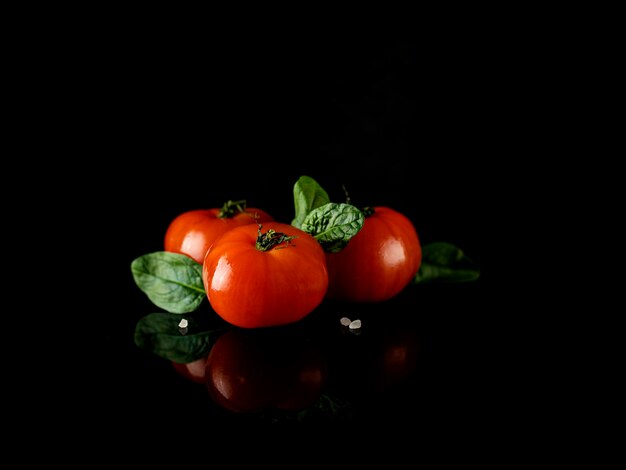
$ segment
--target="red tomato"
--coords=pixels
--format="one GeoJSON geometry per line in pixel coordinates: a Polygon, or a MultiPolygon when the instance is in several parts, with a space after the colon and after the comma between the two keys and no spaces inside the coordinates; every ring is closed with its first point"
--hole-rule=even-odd
{"type": "Polygon", "coordinates": [[[203,282],[211,306],[222,318],[233,325],[245,328],[276,326],[296,322],[311,313],[324,299],[328,285],[328,279],[324,252],[319,243],[309,234],[288,224],[269,222],[261,226],[248,225],[232,229],[217,239],[207,253],[203,267],[203,282]]]}
{"type": "Polygon", "coordinates": [[[326,382],[327,374],[327,367],[325,359],[315,342],[307,341],[288,335],[262,335],[246,330],[233,330],[219,337],[209,354],[206,363],[206,382],[209,393],[215,402],[224,408],[237,412],[253,412],[273,408],[292,411],[300,410],[314,404],[319,397],[326,382]]]}
{"type": "Polygon", "coordinates": [[[165,251],[185,254],[199,263],[203,262],[205,254],[216,239],[230,229],[243,225],[268,222],[274,220],[271,216],[259,208],[246,208],[241,211],[237,209],[237,202],[242,209],[241,200],[234,203],[230,201],[221,209],[215,208],[200,210],[193,210],[182,213],[172,220],[166,231],[164,246],[165,251]]]}
{"type": "Polygon", "coordinates": [[[353,302],[377,302],[390,299],[403,290],[415,276],[420,266],[422,255],[420,242],[416,231],[411,221],[401,213],[386,207],[373,207],[373,213],[366,215],[363,227],[339,253],[326,253],[329,278],[328,298],[353,302]]]}

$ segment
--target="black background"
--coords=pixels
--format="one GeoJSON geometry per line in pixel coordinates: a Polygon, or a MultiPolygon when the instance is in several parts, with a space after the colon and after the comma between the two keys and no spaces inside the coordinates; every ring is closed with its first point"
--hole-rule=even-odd
{"type": "MultiPolygon", "coordinates": [[[[206,396],[188,388],[163,360],[139,350],[133,342],[134,325],[140,317],[158,310],[135,286],[129,268],[132,260],[145,253],[161,250],[166,226],[180,211],[219,206],[228,199],[241,199],[272,214],[276,220],[290,222],[293,216],[293,185],[301,174],[315,178],[336,202],[345,200],[344,187],[356,206],[386,205],[406,214],[413,222],[423,244],[443,240],[457,245],[480,264],[478,196],[481,183],[480,95],[475,86],[476,69],[471,52],[461,45],[424,42],[408,33],[315,38],[291,43],[281,38],[229,43],[229,48],[212,47],[201,56],[195,48],[144,46],[138,39],[125,46],[99,46],[96,60],[87,61],[75,106],[75,150],[87,154],[76,188],[89,200],[90,212],[83,217],[78,243],[99,249],[99,270],[85,275],[90,284],[98,286],[98,299],[89,301],[96,321],[82,323],[92,331],[85,360],[85,382],[73,391],[78,395],[91,397],[85,406],[94,422],[124,421],[131,411],[133,426],[147,429],[163,418],[162,407],[187,402],[185,413],[167,414],[167,423],[193,423],[193,407],[202,407],[206,396]]],[[[480,282],[471,285],[422,287],[403,294],[393,306],[399,310],[418,310],[412,322],[423,331],[430,364],[424,380],[413,379],[393,405],[372,404],[372,421],[433,423],[452,419],[467,410],[475,366],[470,332],[479,302],[480,282]]],[[[211,414],[210,419],[241,424],[243,419],[211,414]]],[[[368,420],[367,405],[359,419],[368,420]]],[[[75,202],[76,190],[68,196],[75,202]]]]}
{"type": "Polygon", "coordinates": [[[403,212],[413,221],[423,241],[447,240],[478,256],[478,207],[483,147],[481,90],[477,85],[478,66],[462,44],[438,42],[436,46],[406,33],[372,34],[352,37],[330,36],[290,42],[280,38],[231,43],[227,49],[212,48],[200,65],[192,52],[153,46],[139,52],[131,48],[102,67],[86,105],[103,114],[94,122],[84,124],[82,140],[89,143],[90,164],[85,169],[95,177],[81,182],[106,220],[106,238],[131,257],[143,251],[160,249],[164,230],[174,215],[189,209],[220,206],[227,199],[246,199],[249,205],[264,208],[278,220],[290,221],[293,216],[292,185],[304,173],[316,179],[335,200],[344,200],[344,186],[356,206],[387,205],[403,212]]]}

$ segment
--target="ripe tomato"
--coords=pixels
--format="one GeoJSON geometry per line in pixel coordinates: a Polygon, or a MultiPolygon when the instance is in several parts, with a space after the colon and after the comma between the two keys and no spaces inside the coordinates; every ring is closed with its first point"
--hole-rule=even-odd
{"type": "Polygon", "coordinates": [[[366,218],[362,229],[352,238],[344,249],[336,253],[326,253],[329,278],[328,298],[345,301],[358,302],[376,302],[390,299],[402,291],[415,276],[420,266],[422,254],[420,241],[412,222],[404,215],[390,208],[378,206],[366,211],[366,218]]]}
{"type": "Polygon", "coordinates": [[[222,318],[233,325],[245,328],[253,328],[282,325],[296,322],[311,313],[324,299],[328,285],[328,277],[324,252],[319,243],[309,234],[293,226],[277,222],[269,222],[261,226],[247,225],[232,229],[217,239],[207,253],[203,266],[203,282],[211,306],[222,318]]]}
{"type": "Polygon", "coordinates": [[[272,217],[264,211],[257,208],[245,208],[245,201],[228,201],[221,209],[215,208],[200,210],[193,210],[182,213],[172,220],[166,231],[164,246],[165,251],[185,254],[199,263],[203,262],[206,253],[214,241],[224,233],[233,228],[244,225],[272,221],[272,217]]]}
{"type": "Polygon", "coordinates": [[[294,411],[303,409],[314,404],[319,397],[327,379],[327,367],[325,357],[314,341],[305,341],[292,335],[259,334],[262,332],[237,329],[220,336],[211,350],[206,361],[206,384],[210,395],[217,404],[229,410],[237,412],[254,412],[272,408],[294,411]]]}

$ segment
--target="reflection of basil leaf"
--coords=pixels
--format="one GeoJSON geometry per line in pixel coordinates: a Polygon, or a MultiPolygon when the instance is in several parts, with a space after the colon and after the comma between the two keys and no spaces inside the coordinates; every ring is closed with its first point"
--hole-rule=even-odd
{"type": "Polygon", "coordinates": [[[278,423],[284,424],[291,423],[329,423],[333,422],[340,423],[349,423],[354,417],[354,406],[349,402],[342,398],[325,394],[321,394],[316,402],[308,407],[298,411],[284,410],[274,408],[264,411],[261,415],[263,419],[275,424],[278,423]]]}
{"type": "Polygon", "coordinates": [[[313,406],[298,413],[297,418],[298,421],[331,421],[342,422],[349,421],[353,418],[354,410],[351,403],[338,397],[322,394],[313,406]]]}
{"type": "Polygon", "coordinates": [[[438,281],[439,282],[467,282],[477,280],[480,276],[480,270],[477,265],[458,248],[451,244],[443,242],[436,242],[424,246],[422,250],[422,262],[419,270],[414,279],[415,284],[438,281]]]}
{"type": "Polygon", "coordinates": [[[147,254],[136,259],[131,263],[131,270],[136,284],[149,298],[154,304],[172,313],[186,313],[196,310],[206,296],[202,279],[202,265],[182,254],[161,251],[147,254]]]}
{"type": "Polygon", "coordinates": [[[302,225],[301,229],[310,234],[321,244],[325,251],[332,252],[338,252],[347,244],[350,239],[360,231],[363,226],[364,220],[364,214],[357,208],[349,204],[341,203],[328,203],[310,212],[306,217],[302,225]]]}
{"type": "Polygon", "coordinates": [[[300,228],[306,217],[311,211],[330,202],[328,195],[324,189],[312,178],[307,176],[301,176],[295,184],[293,189],[295,210],[295,217],[292,222],[293,226],[300,228]]]}
{"type": "Polygon", "coordinates": [[[188,324],[186,328],[182,329],[178,326],[182,317],[169,313],[161,312],[150,314],[140,319],[136,325],[134,337],[135,343],[140,348],[151,352],[166,359],[180,363],[189,363],[206,356],[219,335],[223,332],[224,328],[201,331],[193,318],[187,318],[188,324]]]}

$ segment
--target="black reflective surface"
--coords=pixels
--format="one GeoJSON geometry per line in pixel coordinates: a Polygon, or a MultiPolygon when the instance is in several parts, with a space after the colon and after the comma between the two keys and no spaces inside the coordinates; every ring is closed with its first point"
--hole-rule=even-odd
{"type": "Polygon", "coordinates": [[[472,410],[479,364],[477,339],[471,332],[475,330],[480,286],[480,281],[469,285],[450,285],[410,286],[396,298],[380,304],[360,305],[326,302],[302,322],[282,327],[250,330],[230,326],[218,319],[207,303],[186,318],[194,321],[195,330],[179,331],[180,337],[192,340],[196,332],[214,330],[209,350],[198,358],[192,356],[174,361],[167,357],[184,343],[156,352],[136,344],[132,334],[137,323],[159,309],[144,307],[145,315],[138,311],[128,314],[136,320],[119,323],[118,333],[112,333],[100,353],[103,361],[88,373],[99,378],[96,389],[103,400],[96,410],[103,411],[102,420],[131,418],[135,426],[147,429],[158,426],[248,425],[282,425],[337,424],[362,426],[405,423],[425,430],[429,426],[439,426],[447,420],[458,420],[472,410]],[[361,320],[361,328],[354,331],[340,323],[342,317],[361,320]]]}

